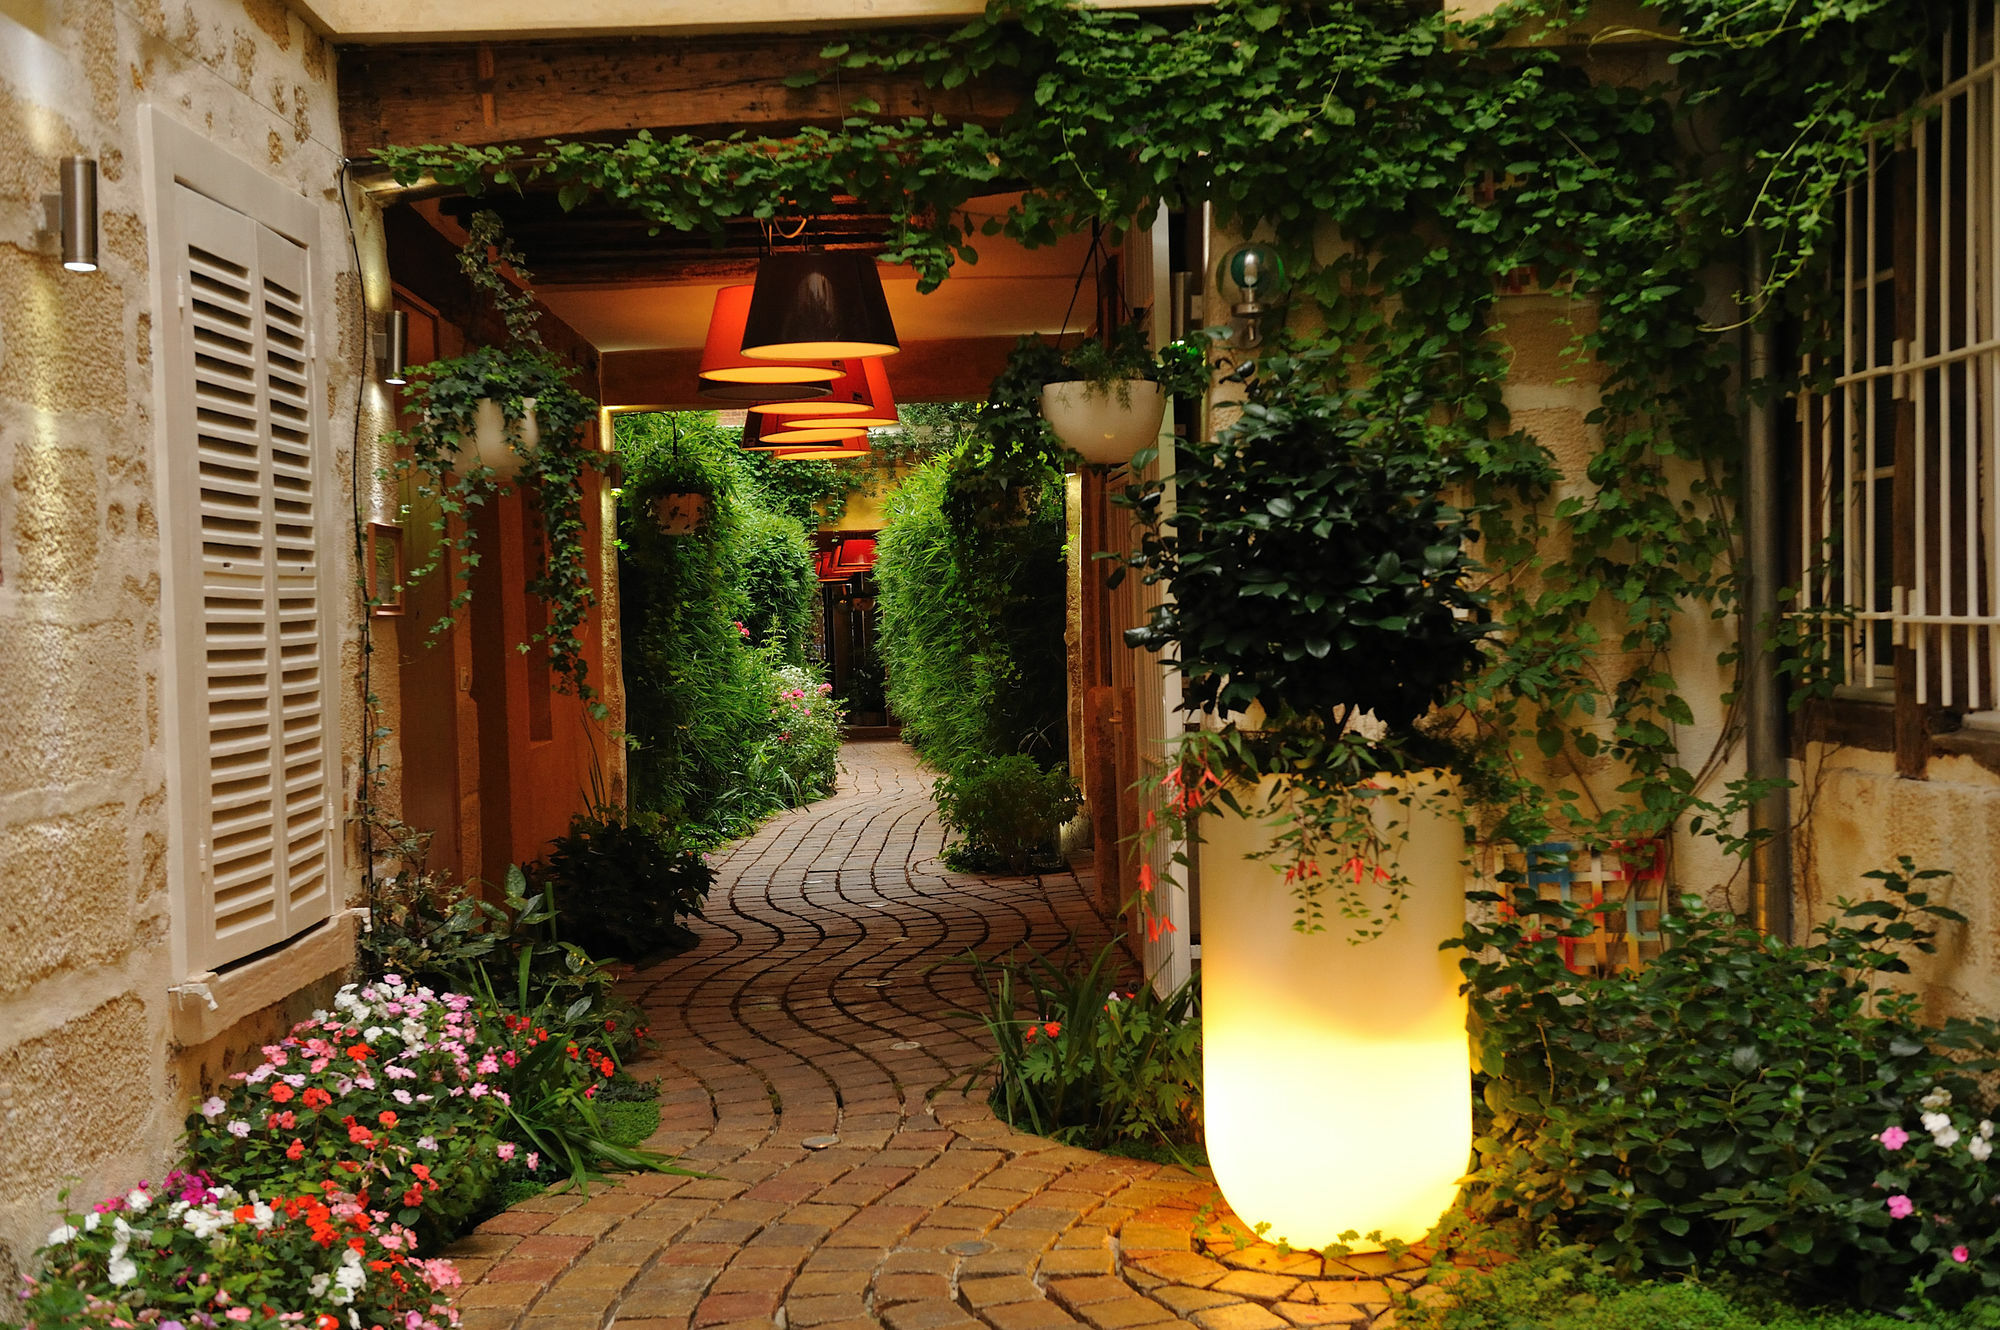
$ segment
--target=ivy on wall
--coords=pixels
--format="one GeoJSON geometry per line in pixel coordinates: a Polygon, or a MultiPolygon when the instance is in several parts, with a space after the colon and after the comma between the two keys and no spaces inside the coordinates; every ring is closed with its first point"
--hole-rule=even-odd
{"type": "Polygon", "coordinates": [[[1684,760],[1674,734],[1694,716],[1667,662],[1680,622],[1737,609],[1740,583],[1732,505],[1741,433],[1729,389],[1743,320],[1790,317],[1814,327],[1838,196],[1865,168],[1870,137],[1894,133],[1927,91],[1948,0],[1656,0],[1653,44],[1621,48],[1565,40],[1589,4],[1528,0],[1489,20],[1457,25],[1430,4],[1367,0],[1280,3],[1234,0],[1160,19],[1075,7],[1063,0],[1017,0],[947,35],[825,49],[838,68],[917,71],[936,88],[1001,77],[1022,87],[1021,109],[998,127],[922,117],[890,121],[864,101],[842,126],[775,138],[634,137],[619,143],[393,148],[380,156],[407,183],[426,175],[469,192],[534,184],[556,188],[567,206],[598,197],[628,205],[667,228],[717,230],[726,219],[816,212],[848,197],[891,218],[890,260],[911,262],[928,288],[976,256],[982,232],[1036,244],[1098,223],[1112,230],[1207,199],[1222,223],[1272,234],[1320,315],[1314,350],[1343,378],[1414,406],[1453,473],[1488,509],[1480,554],[1499,631],[1484,667],[1458,699],[1499,837],[1539,841],[1554,827],[1596,838],[1651,834],[1685,816],[1724,829],[1757,791],[1744,781],[1717,792],[1708,762],[1684,760]],[[1599,446],[1580,482],[1562,485],[1549,452],[1510,421],[1502,397],[1510,365],[1495,302],[1511,284],[1574,297],[1572,354],[1600,381],[1599,446]],[[1616,765],[1621,803],[1599,808],[1578,781],[1549,781],[1551,761],[1616,765]],[[1753,231],[1770,253],[1768,284],[1754,292],[1730,290],[1753,231]],[[969,199],[1021,188],[1005,216],[973,226],[969,199]],[[1539,43],[1509,41],[1525,22],[1542,29],[1539,43]]]}

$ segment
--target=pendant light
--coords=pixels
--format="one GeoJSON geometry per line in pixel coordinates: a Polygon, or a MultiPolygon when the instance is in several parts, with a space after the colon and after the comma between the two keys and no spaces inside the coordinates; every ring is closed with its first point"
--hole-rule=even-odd
{"type": "Polygon", "coordinates": [[[828,396],[802,402],[773,401],[751,406],[751,412],[776,414],[791,420],[804,420],[810,417],[837,417],[840,423],[866,427],[891,427],[899,423],[895,404],[882,358],[870,356],[854,360],[832,362],[845,370],[843,376],[833,382],[828,396]]]}
{"type": "Polygon", "coordinates": [[[773,415],[752,413],[747,418],[740,445],[746,451],[776,452],[836,446],[854,447],[865,452],[867,445],[867,428],[828,420],[822,428],[796,429],[783,426],[773,415]]]}
{"type": "Polygon", "coordinates": [[[846,446],[827,445],[778,449],[768,454],[776,460],[787,461],[840,460],[865,456],[871,451],[863,434],[846,446]]]}
{"type": "Polygon", "coordinates": [[[888,355],[901,351],[873,256],[862,251],[836,251],[798,251],[768,254],[761,259],[740,345],[741,355],[753,361],[846,358],[888,355]]]}
{"type": "Polygon", "coordinates": [[[739,351],[754,290],[749,284],[721,288],[716,296],[699,369],[702,396],[721,401],[797,401],[826,396],[829,384],[842,377],[843,370],[827,363],[797,364],[747,360],[739,351]]]}

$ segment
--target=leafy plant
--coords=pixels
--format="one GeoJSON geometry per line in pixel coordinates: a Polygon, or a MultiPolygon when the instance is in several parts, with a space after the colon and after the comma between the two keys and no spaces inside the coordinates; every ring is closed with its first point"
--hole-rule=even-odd
{"type": "Polygon", "coordinates": [[[409,572],[411,582],[435,572],[449,550],[456,552],[461,585],[432,634],[451,628],[456,610],[469,602],[477,557],[471,511],[497,496],[500,486],[493,469],[465,451],[475,438],[480,405],[488,400],[499,405],[509,447],[522,457],[518,487],[535,497],[547,546],[543,570],[529,581],[528,590],[547,605],[547,622],[522,649],[546,642],[555,674],[584,698],[593,699],[580,631],[593,600],[584,540],[580,477],[597,455],[585,445],[585,433],[598,408],[569,384],[575,370],[559,362],[541,342],[527,270],[494,214],[483,210],[472,218],[459,264],[475,287],[487,293],[503,317],[511,346],[477,348],[461,356],[411,367],[405,393],[416,419],[410,429],[385,435],[388,445],[406,450],[393,469],[415,481],[419,495],[434,506],[433,527],[439,538],[428,561],[409,572]],[[526,443],[524,425],[531,413],[539,435],[533,447],[526,443]],[[509,266],[522,284],[516,288],[498,269],[509,266]]]}
{"type": "Polygon", "coordinates": [[[564,937],[598,960],[620,957],[631,961],[646,957],[680,938],[675,916],[700,915],[715,875],[702,853],[683,842],[656,814],[601,805],[591,812],[573,815],[567,834],[556,839],[535,873],[536,883],[552,900],[564,937]]]}
{"type": "Polygon", "coordinates": [[[1099,1149],[1165,1149],[1184,1156],[1199,1149],[1201,1068],[1199,1015],[1193,978],[1163,998],[1145,985],[1120,993],[1123,947],[1116,939],[1086,959],[1073,944],[1053,958],[1027,948],[1022,956],[990,962],[968,955],[988,1002],[979,1016],[996,1046],[996,1056],[968,1075],[968,1087],[991,1070],[996,1075],[989,1099],[997,1115],[1015,1127],[1070,1144],[1099,1149]]]}
{"type": "Polygon", "coordinates": [[[834,793],[843,712],[830,687],[812,670],[798,666],[784,666],[773,671],[766,691],[771,704],[766,737],[753,756],[751,771],[769,773],[785,806],[797,807],[834,793]]]}
{"type": "Polygon", "coordinates": [[[1037,860],[1061,862],[1055,846],[1061,826],[1075,817],[1081,806],[1080,791],[1063,763],[1044,771],[1033,758],[1017,753],[965,764],[935,783],[936,801],[943,824],[967,838],[953,864],[964,868],[985,859],[994,867],[1012,873],[1027,872],[1037,860]]]}
{"type": "Polygon", "coordinates": [[[2000,1227],[1984,1134],[1971,1122],[1899,1156],[1884,1133],[1911,1127],[1943,1102],[1975,1115],[1990,1101],[1978,1078],[1999,1064],[2000,1024],[1985,1019],[1926,1026],[1919,999],[1890,981],[1908,970],[1907,955],[1932,951],[1938,925],[1961,917],[1932,899],[1925,882],[1943,875],[1902,861],[1897,869],[1872,874],[1882,896],[1849,903],[1804,946],[1775,941],[1689,897],[1667,921],[1669,947],[1643,969],[1596,978],[1570,974],[1555,943],[1577,923],[1574,909],[1517,888],[1498,922],[1468,927],[1462,945],[1487,1117],[1469,1193],[1474,1213],[1544,1224],[1624,1273],[1682,1270],[1740,1274],[1803,1296],[1843,1295],[1893,1304],[1915,1287],[1952,1302],[1997,1286],[1991,1255],[2000,1227]]]}

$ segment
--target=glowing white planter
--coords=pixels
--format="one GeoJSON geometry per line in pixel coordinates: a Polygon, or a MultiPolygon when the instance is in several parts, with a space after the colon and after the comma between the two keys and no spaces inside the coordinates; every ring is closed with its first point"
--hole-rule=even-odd
{"type": "MultiPolygon", "coordinates": [[[[1464,916],[1461,824],[1445,809],[1386,800],[1377,817],[1411,893],[1382,937],[1353,946],[1347,922],[1329,911],[1325,931],[1307,936],[1293,929],[1296,903],[1289,885],[1269,861],[1245,858],[1272,841],[1265,824],[1217,810],[1202,818],[1201,884],[1204,1105],[1208,1153],[1221,1191],[1242,1220],[1270,1225],[1264,1236],[1306,1248],[1326,1247],[1347,1230],[1413,1242],[1423,1237],[1450,1205],[1468,1164],[1471,1141],[1470,1056],[1455,952],[1439,952],[1438,943],[1461,932],[1464,916]]],[[[1455,806],[1455,796],[1428,772],[1404,778],[1433,802],[1455,806]]],[[[1320,865],[1327,875],[1344,871],[1337,863],[1320,865]]]]}
{"type": "Polygon", "coordinates": [[[1041,397],[1041,413],[1064,444],[1079,453],[1087,464],[1123,465],[1140,449],[1155,445],[1164,418],[1166,399],[1158,383],[1144,380],[1128,380],[1106,385],[1082,381],[1063,381],[1046,384],[1041,397]]]}
{"type": "Polygon", "coordinates": [[[470,449],[461,442],[458,455],[464,461],[475,461],[493,469],[497,480],[512,480],[519,475],[525,453],[538,447],[539,435],[534,398],[523,398],[524,415],[519,423],[519,440],[510,440],[502,405],[497,399],[483,398],[476,404],[474,417],[475,433],[470,449]]]}

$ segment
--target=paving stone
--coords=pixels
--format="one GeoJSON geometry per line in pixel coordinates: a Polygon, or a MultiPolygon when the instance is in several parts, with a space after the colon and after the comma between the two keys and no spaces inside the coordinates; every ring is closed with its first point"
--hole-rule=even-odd
{"type": "Polygon", "coordinates": [[[1113,1268],[1113,1260],[1109,1251],[1079,1250],[1052,1250],[1041,1257],[1039,1269],[1043,1276],[1049,1278],[1090,1275],[1109,1275],[1113,1268]]]}
{"type": "Polygon", "coordinates": [[[914,1302],[926,1300],[949,1299],[951,1292],[949,1279],[941,1274],[887,1274],[878,1278],[872,1287],[877,1308],[903,1302],[914,1302]]]}
{"type": "Polygon", "coordinates": [[[959,1327],[977,1327],[979,1323],[954,1303],[939,1299],[899,1304],[879,1313],[883,1321],[893,1330],[955,1330],[959,1327]]]}
{"type": "Polygon", "coordinates": [[[1151,1300],[1130,1294],[1129,1289],[1126,1296],[1081,1307],[1080,1316],[1098,1330],[1126,1330],[1161,1320],[1161,1308],[1151,1300]]]}
{"type": "Polygon", "coordinates": [[[1136,1262],[1136,1266],[1170,1283],[1206,1289],[1229,1272],[1226,1267],[1208,1258],[1190,1253],[1171,1253],[1147,1257],[1136,1262]]]}
{"type": "Polygon", "coordinates": [[[1386,1304],[1392,1299],[1386,1284],[1377,1280],[1321,1280],[1312,1282],[1316,1300],[1329,1303],[1386,1304]]]}
{"type": "Polygon", "coordinates": [[[1080,1322],[1044,1298],[1035,1300],[989,1307],[981,1311],[981,1316],[999,1330],[1064,1330],[1080,1322]]]}
{"type": "Polygon", "coordinates": [[[1053,1279],[1048,1284],[1049,1292],[1071,1311],[1098,1302],[1130,1296],[1130,1288],[1122,1280],[1107,1276],[1053,1279]]]}
{"type": "Polygon", "coordinates": [[[825,1325],[837,1321],[861,1318],[867,1315],[866,1299],[857,1292],[818,1296],[792,1296],[785,1302],[785,1313],[790,1326],[807,1327],[825,1325]]]}
{"type": "Polygon", "coordinates": [[[1367,1309],[1349,1304],[1301,1304],[1288,1302],[1275,1305],[1275,1311],[1294,1326],[1307,1327],[1329,1326],[1342,1327],[1363,1324],[1370,1314],[1367,1309]]]}
{"type": "Polygon", "coordinates": [[[1032,1280],[1018,1275],[981,1278],[961,1278],[959,1286],[960,1295],[968,1305],[977,1310],[993,1305],[1039,1299],[1041,1295],[1032,1280]]]}
{"type": "Polygon", "coordinates": [[[1283,1297],[1299,1286],[1300,1280],[1293,1277],[1259,1273],[1253,1271],[1237,1270],[1229,1273],[1211,1286],[1215,1291],[1261,1301],[1274,1301],[1283,1297]]]}
{"type": "Polygon", "coordinates": [[[1203,1330],[1283,1330],[1289,1323],[1277,1315],[1252,1303],[1238,1303],[1195,1312],[1188,1318],[1203,1330]]]}
{"type": "Polygon", "coordinates": [[[723,1294],[712,1294],[702,1300],[696,1309],[693,1320],[695,1327],[714,1326],[737,1320],[772,1316],[779,1304],[778,1293],[742,1292],[723,1294]]]}
{"type": "Polygon", "coordinates": [[[1208,1289],[1176,1285],[1165,1285],[1154,1290],[1150,1296],[1177,1316],[1186,1317],[1194,1312],[1232,1304],[1243,1300],[1234,1296],[1208,1289]]]}

